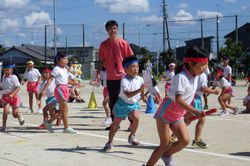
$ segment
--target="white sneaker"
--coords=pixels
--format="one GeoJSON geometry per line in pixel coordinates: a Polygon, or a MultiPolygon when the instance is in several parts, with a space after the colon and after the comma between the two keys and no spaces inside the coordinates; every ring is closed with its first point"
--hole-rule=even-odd
{"type": "Polygon", "coordinates": [[[43,111],[40,107],[37,112],[42,114],[43,112],[43,111]]]}
{"type": "Polygon", "coordinates": [[[171,157],[161,156],[161,158],[164,162],[165,166],[174,166],[173,158],[170,156],[171,157]]]}
{"type": "Polygon", "coordinates": [[[229,112],[227,111],[223,111],[220,113],[220,117],[221,116],[229,115],[229,112]]]}
{"type": "Polygon", "coordinates": [[[19,118],[18,118],[20,126],[21,125],[23,125],[25,121],[21,113],[19,118]]]}
{"type": "Polygon", "coordinates": [[[30,110],[26,111],[26,113],[33,113],[33,110],[32,109],[28,109],[30,110]]]}
{"type": "Polygon", "coordinates": [[[28,108],[29,106],[25,104],[21,103],[20,106],[20,108],[28,108]]]}
{"type": "Polygon", "coordinates": [[[110,118],[105,118],[105,119],[103,123],[104,124],[111,124],[112,123],[112,119],[109,117],[110,118]]]}
{"type": "Polygon", "coordinates": [[[239,108],[237,107],[235,107],[233,111],[234,112],[233,115],[237,115],[239,112],[239,108]]]}

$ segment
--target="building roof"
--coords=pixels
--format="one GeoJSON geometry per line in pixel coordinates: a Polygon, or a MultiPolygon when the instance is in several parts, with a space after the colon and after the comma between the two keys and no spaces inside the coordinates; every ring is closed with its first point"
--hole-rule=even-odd
{"type": "MultiPolygon", "coordinates": [[[[242,26],[238,28],[238,32],[241,31],[245,31],[249,33],[250,33],[250,23],[247,23],[242,26]]],[[[232,37],[231,38],[233,37],[231,36],[235,36],[236,30],[233,31],[224,36],[224,38],[232,37]]]]}

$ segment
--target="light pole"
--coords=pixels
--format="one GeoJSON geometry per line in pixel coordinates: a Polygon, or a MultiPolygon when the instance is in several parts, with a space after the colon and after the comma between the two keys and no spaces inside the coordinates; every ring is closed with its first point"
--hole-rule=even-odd
{"type": "Polygon", "coordinates": [[[57,53],[56,42],[56,4],[55,0],[53,1],[54,13],[54,55],[55,57],[57,53]]]}
{"type": "Polygon", "coordinates": [[[141,34],[141,29],[142,31],[143,27],[147,26],[148,27],[152,25],[150,24],[144,24],[140,26],[138,32],[139,32],[138,36],[139,34],[138,38],[139,36],[138,40],[138,44],[140,48],[140,40],[141,36],[140,38],[141,34]]]}

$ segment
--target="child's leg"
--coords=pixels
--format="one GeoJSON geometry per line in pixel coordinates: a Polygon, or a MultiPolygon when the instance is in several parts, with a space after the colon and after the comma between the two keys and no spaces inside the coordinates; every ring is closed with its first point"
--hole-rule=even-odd
{"type": "Polygon", "coordinates": [[[250,110],[250,101],[248,101],[246,105],[246,108],[249,112],[250,110]]]}
{"type": "Polygon", "coordinates": [[[209,105],[208,104],[207,94],[205,92],[203,95],[205,106],[209,105]]]}
{"type": "MultiPolygon", "coordinates": [[[[48,115],[47,111],[53,110],[54,108],[54,104],[50,103],[46,105],[43,109],[43,113],[44,121],[48,121],[48,115]]],[[[51,115],[53,115],[52,113],[51,115]]]]}
{"type": "Polygon", "coordinates": [[[64,128],[67,129],[69,127],[68,122],[68,108],[67,101],[63,100],[62,99],[59,103],[59,109],[62,115],[62,119],[64,124],[64,128]]]}
{"type": "MultiPolygon", "coordinates": [[[[224,94],[222,98],[222,99],[225,104],[225,107],[228,108],[232,109],[232,110],[236,108],[232,106],[229,104],[228,104],[226,104],[227,100],[228,102],[229,103],[229,100],[231,103],[231,95],[229,94],[224,94]]],[[[223,110],[224,110],[224,109],[223,108],[223,110]]]]}
{"type": "Polygon", "coordinates": [[[169,124],[166,123],[160,118],[158,116],[156,120],[158,133],[160,140],[160,144],[153,152],[150,158],[147,163],[147,166],[154,166],[156,163],[160,158],[166,150],[168,148],[169,140],[169,124]]]}
{"type": "Polygon", "coordinates": [[[139,125],[140,113],[138,110],[134,110],[131,114],[130,119],[134,120],[133,121],[132,125],[132,129],[130,133],[130,137],[131,135],[135,135],[137,129],[139,125]]]}
{"type": "MultiPolygon", "coordinates": [[[[35,96],[38,101],[39,98],[39,92],[35,92],[35,96]]],[[[39,108],[41,108],[41,103],[42,103],[41,101],[38,105],[39,108]]],[[[33,98],[33,97],[32,96],[32,98],[33,98]]]]}
{"type": "MultiPolygon", "coordinates": [[[[184,116],[184,121],[186,125],[186,126],[190,125],[191,122],[190,119],[193,115],[187,112],[184,116]]],[[[171,126],[171,129],[173,132],[171,136],[171,139],[175,139],[177,137],[175,133],[176,133],[175,128],[176,127],[171,126]]]]}
{"type": "Polygon", "coordinates": [[[169,157],[173,155],[174,153],[178,152],[188,145],[188,144],[190,140],[187,128],[185,123],[183,122],[178,122],[180,123],[173,124],[173,126],[175,129],[176,135],[178,139],[178,141],[173,144],[174,145],[170,147],[164,154],[164,156],[169,157]]]}
{"type": "Polygon", "coordinates": [[[10,109],[9,105],[4,105],[4,110],[2,119],[3,121],[3,127],[6,127],[7,118],[9,111],[9,107],[10,109]]]}
{"type": "Polygon", "coordinates": [[[12,114],[14,118],[18,118],[19,124],[22,125],[24,124],[24,120],[22,115],[23,114],[19,113],[19,108],[15,107],[12,107],[12,114]]]}
{"type": "Polygon", "coordinates": [[[197,123],[196,125],[195,134],[195,140],[198,141],[201,139],[201,135],[203,127],[205,123],[205,117],[201,118],[200,118],[197,123]]]}
{"type": "Polygon", "coordinates": [[[226,101],[225,94],[218,97],[219,104],[220,104],[223,111],[226,110],[226,106],[225,101],[226,101]]]}
{"type": "Polygon", "coordinates": [[[119,119],[115,117],[114,117],[111,129],[109,132],[109,141],[107,142],[112,143],[113,141],[113,137],[114,139],[115,134],[119,128],[120,122],[121,124],[121,119],[119,119]]]}
{"type": "Polygon", "coordinates": [[[108,104],[109,102],[109,96],[106,96],[103,101],[102,104],[106,113],[106,117],[109,118],[110,116],[110,112],[108,104]]]}
{"type": "Polygon", "coordinates": [[[30,110],[33,110],[33,92],[28,92],[29,96],[29,106],[30,110]]]}

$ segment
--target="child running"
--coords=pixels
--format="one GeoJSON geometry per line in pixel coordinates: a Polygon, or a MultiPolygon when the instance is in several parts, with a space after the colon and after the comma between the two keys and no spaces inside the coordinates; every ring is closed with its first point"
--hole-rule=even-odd
{"type": "Polygon", "coordinates": [[[250,113],[250,85],[248,88],[248,94],[243,100],[243,106],[247,107],[246,108],[245,110],[240,113],[250,113]]]}
{"type": "Polygon", "coordinates": [[[184,56],[184,64],[179,67],[176,72],[177,76],[173,77],[170,89],[169,90],[169,97],[165,98],[161,104],[155,115],[159,137],[160,137],[160,145],[155,149],[146,165],[151,166],[155,165],[157,161],[161,158],[167,166],[174,166],[172,155],[182,150],[188,144],[190,139],[188,133],[186,125],[184,122],[183,117],[187,111],[192,114],[193,113],[200,118],[204,116],[204,112],[198,110],[194,108],[190,105],[193,99],[198,86],[198,75],[202,74],[206,70],[208,63],[208,53],[202,49],[198,47],[194,46],[187,49],[184,56]],[[178,140],[172,146],[168,148],[169,145],[170,131],[169,132],[170,125],[172,130],[176,133],[178,140]]]}
{"type": "MultiPolygon", "coordinates": [[[[204,111],[202,107],[202,103],[201,96],[204,94],[202,93],[213,94],[219,95],[219,90],[215,89],[211,89],[207,87],[207,75],[204,73],[202,73],[202,74],[198,76],[198,88],[196,92],[194,100],[191,103],[192,106],[196,109],[202,111],[204,111]]],[[[203,117],[198,119],[195,130],[195,138],[192,143],[192,146],[202,148],[207,148],[209,145],[204,142],[201,138],[202,129],[203,129],[205,122],[206,119],[205,116],[203,117]]],[[[190,118],[194,115],[187,112],[184,117],[184,121],[187,126],[191,124],[190,118]]],[[[171,144],[175,142],[176,141],[173,141],[175,138],[176,137],[174,133],[173,133],[170,139],[171,144]]]]}
{"type": "Polygon", "coordinates": [[[6,129],[7,116],[8,116],[10,105],[12,108],[12,114],[14,118],[18,118],[20,126],[24,124],[24,120],[22,115],[23,114],[19,113],[20,97],[18,93],[20,91],[21,85],[20,87],[21,78],[20,76],[15,69],[15,64],[5,63],[3,65],[3,72],[4,76],[2,77],[2,81],[0,85],[0,95],[4,95],[2,96],[3,110],[3,118],[2,116],[3,125],[1,129],[1,130],[3,133],[6,129]]]}
{"type": "MultiPolygon", "coordinates": [[[[55,112],[56,109],[58,113],[58,103],[56,103],[56,99],[54,95],[54,91],[56,86],[55,81],[54,79],[53,79],[48,88],[46,92],[46,97],[47,97],[46,101],[46,105],[43,109],[43,122],[45,121],[48,121],[48,114],[47,112],[49,111],[51,117],[55,112]]],[[[42,71],[42,75],[43,81],[40,85],[39,96],[37,102],[39,103],[41,102],[42,94],[43,91],[48,80],[51,76],[51,70],[48,68],[44,68],[42,71]]],[[[46,126],[42,123],[41,125],[36,128],[38,129],[46,129],[46,126]]]]}
{"type": "Polygon", "coordinates": [[[235,93],[229,82],[225,79],[223,75],[224,75],[224,70],[221,68],[217,68],[214,73],[214,78],[215,78],[212,85],[214,89],[217,86],[222,89],[221,92],[220,96],[218,98],[219,104],[221,105],[222,111],[220,114],[221,116],[225,115],[229,115],[229,113],[226,108],[229,108],[233,110],[233,114],[235,115],[238,114],[240,108],[232,106],[229,104],[227,104],[225,103],[231,101],[231,97],[235,95],[235,93]]]}
{"type": "MultiPolygon", "coordinates": [[[[41,75],[38,69],[34,68],[34,62],[30,60],[27,63],[27,68],[24,74],[24,82],[21,84],[26,84],[24,83],[28,81],[27,85],[27,89],[29,97],[29,110],[26,112],[31,113],[33,113],[33,95],[35,92],[35,96],[38,101],[39,88],[39,84],[41,81],[41,75]]],[[[43,113],[42,109],[41,108],[41,104],[42,103],[38,104],[39,110],[38,108],[38,113],[43,113]]]]}
{"type": "Polygon", "coordinates": [[[111,150],[113,145],[113,139],[117,131],[122,120],[123,120],[128,116],[130,116],[133,121],[132,125],[132,129],[128,138],[128,142],[133,145],[139,145],[140,143],[136,140],[135,135],[137,129],[139,124],[139,116],[141,108],[138,101],[139,101],[141,97],[142,97],[145,102],[144,91],[145,85],[142,77],[138,76],[139,67],[138,60],[135,56],[131,56],[125,58],[122,63],[123,66],[127,75],[121,79],[121,87],[119,96],[119,100],[116,103],[113,110],[114,120],[111,129],[109,133],[109,139],[107,143],[105,145],[104,150],[107,151],[111,150]]]}
{"type": "Polygon", "coordinates": [[[172,79],[175,75],[175,70],[174,72],[175,67],[175,63],[170,63],[169,66],[169,70],[168,70],[165,72],[164,73],[163,78],[159,81],[166,81],[165,88],[165,97],[169,96],[168,95],[168,91],[171,85],[172,79]]]}
{"type": "Polygon", "coordinates": [[[146,93],[145,94],[145,95],[148,99],[147,95],[150,94],[152,95],[154,102],[154,103],[159,104],[162,100],[159,89],[157,86],[157,82],[153,77],[152,79],[152,86],[153,84],[152,88],[148,89],[146,93]]]}
{"type": "Polygon", "coordinates": [[[55,79],[56,89],[55,87],[54,95],[56,99],[56,102],[59,103],[59,113],[56,112],[49,120],[50,121],[45,121],[44,124],[50,132],[54,132],[52,128],[52,127],[51,123],[60,116],[60,113],[62,115],[62,119],[64,124],[64,128],[63,133],[76,133],[76,131],[70,127],[69,128],[68,119],[68,108],[67,101],[69,98],[69,90],[67,86],[68,82],[69,83],[73,85],[80,86],[79,84],[72,81],[75,78],[71,77],[71,76],[66,68],[66,67],[68,63],[68,55],[64,52],[58,52],[55,58],[55,62],[56,66],[52,71],[51,73],[51,77],[48,81],[42,93],[42,95],[44,95],[53,79],[55,79]]]}

